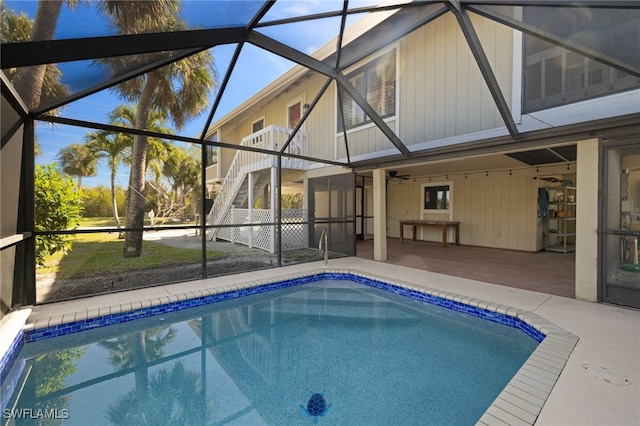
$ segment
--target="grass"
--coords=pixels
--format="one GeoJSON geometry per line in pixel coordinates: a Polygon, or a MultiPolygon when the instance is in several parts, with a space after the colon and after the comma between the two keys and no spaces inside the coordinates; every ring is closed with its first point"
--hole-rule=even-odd
{"type": "MultiPolygon", "coordinates": [[[[115,227],[116,225],[115,221],[113,217],[98,217],[84,218],[84,216],[78,223],[79,227],[115,227]]],[[[120,218],[122,226],[124,223],[124,218],[120,218]]]]}
{"type": "MultiPolygon", "coordinates": [[[[66,253],[56,253],[47,260],[45,267],[37,269],[41,273],[56,273],[57,278],[64,279],[77,278],[88,275],[119,272],[136,269],[142,269],[179,264],[201,262],[201,249],[184,249],[172,247],[152,241],[144,241],[142,256],[135,258],[123,258],[124,240],[118,239],[117,233],[102,234],[78,234],[73,238],[72,249],[66,253]]],[[[213,250],[207,250],[207,259],[211,260],[225,257],[226,253],[213,250]]]]}
{"type": "MultiPolygon", "coordinates": [[[[78,223],[79,227],[83,228],[98,227],[116,227],[115,221],[113,217],[84,217],[78,223]]],[[[168,218],[156,218],[154,222],[154,226],[176,224],[175,220],[168,218]]],[[[183,222],[179,224],[183,225],[195,225],[195,222],[191,221],[192,222],[183,222]]],[[[144,225],[147,226],[151,226],[149,218],[145,218],[144,225]]],[[[125,225],[125,218],[120,218],[121,227],[125,225]]]]}

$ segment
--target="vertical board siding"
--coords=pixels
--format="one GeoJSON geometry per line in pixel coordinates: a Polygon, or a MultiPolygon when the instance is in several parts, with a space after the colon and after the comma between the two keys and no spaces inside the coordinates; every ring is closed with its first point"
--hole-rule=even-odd
{"type": "MultiPolygon", "coordinates": [[[[398,129],[398,135],[405,145],[410,145],[502,127],[504,124],[457,22],[453,14],[447,14],[402,38],[395,46],[398,50],[397,79],[398,100],[396,118],[387,123],[392,130],[398,129]]],[[[309,72],[288,88],[264,100],[261,107],[239,115],[221,127],[222,142],[237,143],[252,132],[252,122],[264,117],[265,127],[270,125],[287,126],[287,103],[304,94],[310,104],[326,80],[324,76],[309,72]]],[[[325,159],[343,159],[347,156],[342,134],[337,134],[336,122],[337,116],[336,86],[333,82],[314,109],[306,123],[306,130],[309,135],[309,156],[325,159]]],[[[511,100],[512,48],[512,33],[510,29],[472,14],[472,21],[506,99],[511,100]]],[[[352,157],[393,149],[393,145],[377,127],[369,125],[348,133],[349,153],[352,157]]]]}
{"type": "MultiPolygon", "coordinates": [[[[350,156],[362,155],[372,152],[376,152],[391,149],[395,149],[395,147],[376,125],[372,125],[363,130],[352,132],[348,132],[347,137],[350,156]]],[[[346,157],[346,151],[344,143],[344,138],[341,132],[337,137],[337,158],[341,159],[346,157]]],[[[385,121],[391,129],[395,129],[395,120],[385,121]]]]}
{"type": "MultiPolygon", "coordinates": [[[[532,179],[534,170],[511,175],[506,172],[489,172],[489,176],[469,176],[465,179],[464,175],[452,177],[453,187],[451,204],[453,213],[452,220],[460,221],[460,244],[527,251],[534,251],[538,250],[536,238],[537,221],[537,180],[532,179]]],[[[399,221],[411,219],[436,220],[449,220],[449,213],[423,212],[421,204],[421,185],[429,182],[422,177],[415,181],[411,180],[399,182],[389,181],[387,189],[387,204],[388,236],[399,238],[399,221]]],[[[417,239],[440,241],[442,237],[438,229],[432,228],[424,228],[417,233],[417,239]]],[[[411,228],[405,227],[405,238],[411,238],[411,228]]],[[[453,241],[453,232],[450,230],[449,241],[453,241]]]]}
{"type": "MultiPolygon", "coordinates": [[[[334,146],[336,129],[336,88],[334,82],[327,89],[310,115],[306,122],[306,130],[308,134],[309,146],[309,155],[316,158],[327,159],[336,159],[335,150],[334,146]]],[[[306,102],[310,104],[316,97],[326,80],[325,76],[313,75],[310,79],[299,87],[306,92],[306,102]]]]}
{"type": "MultiPolygon", "coordinates": [[[[400,137],[408,145],[502,127],[504,123],[498,111],[457,21],[450,13],[404,37],[400,43],[400,137]]],[[[472,14],[472,21],[504,96],[507,101],[511,100],[512,77],[512,32],[508,28],[472,14]]]]}

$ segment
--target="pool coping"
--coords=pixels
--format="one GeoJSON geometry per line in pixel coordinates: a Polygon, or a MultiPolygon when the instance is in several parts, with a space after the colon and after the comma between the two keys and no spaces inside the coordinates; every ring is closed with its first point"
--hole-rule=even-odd
{"type": "Polygon", "coordinates": [[[516,326],[540,342],[535,350],[477,422],[479,425],[534,424],[578,341],[578,337],[548,321],[535,313],[402,280],[394,279],[349,268],[324,268],[277,276],[272,278],[218,286],[89,309],[43,318],[30,322],[31,308],[24,308],[17,311],[8,320],[11,324],[7,334],[2,323],[4,339],[0,339],[0,365],[3,381],[23,343],[123,322],[242,296],[312,281],[321,274],[324,279],[333,274],[342,275],[351,275],[364,284],[379,286],[374,283],[381,283],[385,290],[478,316],[488,313],[485,319],[504,323],[502,318],[511,316],[527,326],[523,328],[516,326]],[[541,333],[542,342],[536,332],[541,333]],[[527,329],[534,330],[533,334],[527,329]]]}

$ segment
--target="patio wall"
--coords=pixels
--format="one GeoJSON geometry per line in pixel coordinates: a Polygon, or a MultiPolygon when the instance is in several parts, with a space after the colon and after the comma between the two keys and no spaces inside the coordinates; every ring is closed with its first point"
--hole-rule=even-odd
{"type": "MultiPolygon", "coordinates": [[[[571,170],[567,172],[567,166],[547,167],[541,172],[537,172],[535,167],[511,171],[500,170],[473,172],[451,175],[446,179],[442,176],[434,176],[429,183],[429,177],[421,177],[404,181],[390,181],[387,190],[387,228],[389,237],[399,237],[399,221],[410,219],[437,220],[451,220],[460,221],[460,244],[527,251],[536,251],[542,248],[540,221],[537,215],[537,198],[538,180],[533,178],[537,176],[575,172],[575,164],[571,164],[571,170]],[[452,187],[451,200],[451,213],[427,213],[422,210],[422,184],[432,185],[449,181],[452,187]]],[[[434,228],[423,228],[418,230],[417,239],[441,241],[441,231],[434,228]]],[[[404,237],[410,237],[410,230],[407,226],[404,237]]],[[[449,240],[453,241],[453,235],[449,235],[449,240]]]]}

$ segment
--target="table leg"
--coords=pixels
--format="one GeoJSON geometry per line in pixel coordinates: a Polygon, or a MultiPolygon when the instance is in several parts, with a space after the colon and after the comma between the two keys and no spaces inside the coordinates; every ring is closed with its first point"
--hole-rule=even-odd
{"type": "Polygon", "coordinates": [[[402,244],[403,242],[403,225],[401,222],[400,227],[400,238],[402,244]]]}
{"type": "Polygon", "coordinates": [[[447,246],[447,225],[445,224],[443,225],[442,226],[442,244],[445,249],[447,246]]]}
{"type": "Polygon", "coordinates": [[[456,246],[459,246],[459,224],[456,224],[455,227],[455,242],[456,246]]]}
{"type": "Polygon", "coordinates": [[[413,241],[416,241],[416,235],[417,225],[414,225],[412,226],[413,230],[413,241]]]}

